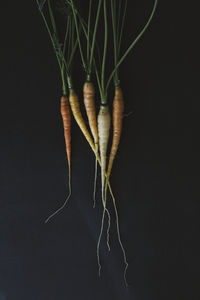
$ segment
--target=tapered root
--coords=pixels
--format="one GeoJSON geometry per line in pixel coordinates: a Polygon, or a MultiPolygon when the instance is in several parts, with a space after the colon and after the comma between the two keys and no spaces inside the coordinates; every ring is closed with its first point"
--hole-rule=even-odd
{"type": "Polygon", "coordinates": [[[96,187],[97,179],[98,163],[97,157],[98,153],[98,145],[99,144],[95,143],[95,153],[96,151],[95,158],[95,170],[94,179],[94,183],[93,198],[93,208],[95,208],[96,204],[96,187]]]}
{"type": "Polygon", "coordinates": [[[46,223],[59,212],[64,208],[68,201],[71,195],[71,113],[70,109],[69,102],[68,98],[66,96],[62,96],[61,99],[60,105],[60,110],[63,122],[64,134],[66,149],[68,165],[69,173],[69,183],[68,181],[69,189],[69,193],[63,205],[51,215],[46,219],[45,223],[46,223]]]}
{"type": "Polygon", "coordinates": [[[122,128],[122,124],[124,108],[124,104],[123,95],[122,91],[120,87],[116,87],[115,90],[115,95],[113,103],[113,137],[111,149],[109,159],[107,173],[105,188],[105,195],[106,193],[109,180],[113,165],[114,161],[118,148],[121,136],[122,128]]]}
{"type": "Polygon", "coordinates": [[[85,82],[83,89],[84,101],[85,108],[87,115],[88,120],[90,129],[95,142],[96,143],[98,143],[99,139],[98,134],[97,122],[95,104],[95,90],[94,86],[92,82],[85,82]]]}
{"type": "Polygon", "coordinates": [[[95,146],[92,138],[87,128],[81,112],[78,97],[74,90],[71,89],[70,91],[69,100],[72,112],[75,119],[77,123],[83,134],[88,142],[94,153],[95,153],[95,146]]]}

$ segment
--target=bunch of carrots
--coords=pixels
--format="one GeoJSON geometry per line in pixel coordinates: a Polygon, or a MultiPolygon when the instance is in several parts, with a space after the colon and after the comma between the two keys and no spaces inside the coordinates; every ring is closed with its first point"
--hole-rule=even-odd
{"type": "MultiPolygon", "coordinates": [[[[69,174],[69,193],[63,205],[50,216],[46,219],[46,223],[65,206],[71,195],[71,116],[72,114],[82,132],[95,156],[94,201],[95,207],[95,197],[97,173],[97,165],[99,164],[101,168],[101,177],[102,203],[103,207],[102,220],[99,237],[97,245],[97,255],[99,270],[99,275],[101,270],[100,253],[100,244],[104,226],[105,214],[108,218],[107,239],[108,248],[110,249],[109,242],[110,215],[107,205],[107,191],[109,188],[115,212],[118,238],[123,254],[125,266],[124,273],[124,278],[127,285],[126,272],[128,265],[124,248],[121,240],[120,233],[118,213],[115,198],[112,191],[110,183],[110,177],[115,157],[118,150],[122,129],[122,124],[124,108],[124,101],[122,88],[120,84],[119,70],[121,65],[132,50],[137,42],[142,36],[148,27],[155,13],[158,0],[154,0],[153,7],[149,17],[144,27],[135,39],[130,44],[126,50],[122,54],[123,37],[125,25],[127,8],[130,0],[100,0],[96,1],[92,0],[87,0],[87,15],[80,7],[80,1],[76,0],[35,0],[45,25],[54,49],[60,72],[62,87],[62,94],[60,102],[63,123],[69,174]],[[88,120],[89,129],[80,109],[80,101],[73,84],[72,75],[73,66],[76,55],[79,55],[81,65],[85,73],[85,81],[83,85],[83,100],[88,120]],[[114,98],[112,106],[112,119],[110,112],[108,102],[108,91],[112,82],[114,86],[114,98]],[[64,34],[60,34],[63,30],[63,28],[58,31],[57,24],[58,13],[62,14],[65,23],[64,34]],[[112,49],[113,57],[112,70],[107,70],[108,52],[108,48],[112,49]],[[99,112],[97,113],[95,99],[96,85],[101,99],[99,112]],[[109,156],[107,161],[108,143],[110,136],[112,136],[112,142],[109,156]],[[103,44],[99,36],[99,30],[103,23],[103,30],[103,44]],[[112,122],[112,135],[110,132],[112,122]]],[[[109,66],[110,64],[110,55],[109,53],[109,66]]]]}

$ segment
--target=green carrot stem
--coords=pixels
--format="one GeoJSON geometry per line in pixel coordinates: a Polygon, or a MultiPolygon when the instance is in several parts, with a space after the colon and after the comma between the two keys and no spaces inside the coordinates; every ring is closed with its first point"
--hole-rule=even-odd
{"type": "Polygon", "coordinates": [[[107,83],[106,88],[105,90],[107,91],[111,81],[117,69],[122,63],[133,48],[135,45],[143,35],[149,26],[153,17],[154,16],[158,1],[159,0],[155,0],[154,3],[153,9],[151,14],[146,24],[138,35],[135,39],[130,45],[121,58],[118,62],[117,64],[111,73],[110,77],[109,78],[107,83]]]}
{"type": "Polygon", "coordinates": [[[106,0],[104,0],[104,31],[105,29],[104,38],[104,46],[102,62],[101,77],[101,88],[103,96],[101,100],[101,103],[104,105],[108,104],[107,103],[107,97],[105,87],[105,66],[107,50],[108,36],[108,28],[107,13],[107,9],[106,0]]]}
{"type": "Polygon", "coordinates": [[[50,0],[48,0],[48,5],[49,13],[52,25],[54,33],[57,33],[57,30],[54,16],[50,2],[50,0]]]}
{"type": "Polygon", "coordinates": [[[90,36],[91,20],[91,12],[92,4],[92,0],[89,1],[89,6],[88,19],[87,30],[88,28],[87,33],[88,38],[87,41],[87,64],[89,64],[89,60],[90,46],[90,36]]]}
{"type": "MultiPolygon", "coordinates": [[[[118,54],[118,50],[117,35],[116,18],[116,8],[115,1],[117,0],[111,0],[111,11],[112,21],[113,35],[113,39],[114,55],[114,66],[118,65],[117,64],[118,54]]],[[[118,69],[116,69],[114,76],[114,82],[116,83],[120,82],[119,81],[118,69]]]]}
{"type": "MultiPolygon", "coordinates": [[[[42,9],[39,8],[39,2],[36,0],[36,1],[38,5],[39,10],[43,20],[49,36],[52,43],[53,47],[55,47],[54,40],[50,29],[44,14],[42,10],[42,9]]],[[[62,85],[63,94],[66,94],[66,85],[65,80],[64,73],[62,65],[60,58],[56,52],[56,56],[60,70],[61,73],[62,85]]]]}
{"type": "Polygon", "coordinates": [[[71,76],[67,76],[67,81],[69,90],[72,90],[73,89],[73,85],[71,76]]]}
{"type": "MultiPolygon", "coordinates": [[[[91,48],[90,53],[90,57],[88,69],[89,74],[91,74],[92,69],[92,65],[94,56],[94,52],[96,39],[96,35],[99,21],[100,13],[102,4],[102,0],[99,0],[95,21],[94,29],[93,34],[91,48]]],[[[89,40],[89,35],[88,38],[89,40]]]]}
{"type": "Polygon", "coordinates": [[[73,14],[74,20],[76,31],[78,41],[80,54],[83,67],[86,72],[87,72],[86,64],[84,58],[83,52],[80,39],[80,35],[78,25],[77,18],[75,10],[74,4],[72,0],[70,0],[71,5],[73,14]]]}
{"type": "Polygon", "coordinates": [[[125,21],[126,14],[127,8],[127,0],[124,0],[124,6],[122,19],[120,29],[120,34],[118,30],[118,33],[119,38],[118,41],[118,58],[120,54],[121,44],[123,33],[125,21]]]}

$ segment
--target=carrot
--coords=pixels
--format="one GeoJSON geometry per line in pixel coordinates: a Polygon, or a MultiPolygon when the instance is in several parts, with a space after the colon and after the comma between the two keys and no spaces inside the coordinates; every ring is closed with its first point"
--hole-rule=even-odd
{"type": "Polygon", "coordinates": [[[106,181],[105,188],[105,195],[106,193],[109,180],[113,164],[118,148],[120,140],[122,129],[122,123],[124,108],[123,94],[121,89],[120,87],[116,87],[115,90],[115,95],[113,103],[113,136],[111,150],[109,158],[109,162],[108,164],[106,181]]]}
{"type": "MultiPolygon", "coordinates": [[[[113,104],[113,136],[111,149],[109,159],[107,171],[106,175],[105,194],[105,203],[106,201],[107,189],[111,172],[113,164],[118,148],[120,140],[122,129],[122,121],[123,117],[124,105],[123,94],[121,89],[118,85],[115,89],[115,94],[113,104]]],[[[114,196],[113,195],[111,190],[111,196],[112,196],[115,213],[117,230],[118,240],[123,253],[124,261],[125,265],[124,274],[124,279],[126,286],[128,286],[126,278],[126,273],[128,266],[126,255],[121,239],[119,224],[119,220],[117,208],[114,196]]]]}
{"type": "Polygon", "coordinates": [[[101,104],[100,109],[98,116],[98,122],[99,142],[99,146],[101,162],[101,178],[102,196],[102,200],[104,208],[102,218],[102,223],[98,241],[97,246],[97,254],[99,269],[99,274],[100,276],[101,265],[100,261],[99,252],[101,237],[103,232],[104,218],[106,209],[107,210],[106,206],[106,202],[104,198],[104,188],[105,184],[106,168],[106,156],[108,143],[110,127],[111,120],[108,105],[102,105],[101,104]]]}
{"type": "Polygon", "coordinates": [[[95,103],[94,98],[95,94],[95,90],[94,86],[92,82],[85,82],[83,89],[84,99],[84,103],[91,131],[93,138],[94,138],[94,142],[98,144],[99,141],[97,124],[96,115],[95,103]]]}
{"type": "Polygon", "coordinates": [[[95,146],[92,138],[87,128],[81,112],[78,97],[76,93],[73,89],[70,89],[69,97],[69,101],[73,115],[77,123],[85,137],[88,142],[94,153],[96,153],[95,146]]]}
{"type": "Polygon", "coordinates": [[[61,114],[63,122],[64,132],[65,142],[66,146],[66,150],[68,162],[69,172],[70,174],[71,168],[71,114],[70,110],[69,99],[65,96],[64,95],[61,99],[61,114]]]}
{"type": "Polygon", "coordinates": [[[97,163],[98,145],[99,141],[98,132],[96,115],[95,100],[94,101],[95,93],[95,89],[93,83],[90,81],[86,81],[84,84],[83,88],[84,102],[85,107],[89,123],[89,125],[92,135],[94,139],[96,155],[95,169],[94,184],[94,194],[93,192],[94,203],[93,207],[95,207],[96,200],[95,198],[96,190],[97,170],[97,163]]]}
{"type": "Polygon", "coordinates": [[[108,143],[110,127],[111,120],[108,106],[107,105],[105,106],[101,105],[100,108],[100,110],[98,116],[98,122],[99,142],[100,153],[101,163],[101,175],[102,195],[103,200],[104,198],[104,187],[105,183],[106,163],[106,156],[108,143]]]}
{"type": "Polygon", "coordinates": [[[62,96],[61,99],[61,109],[60,109],[63,122],[64,132],[64,134],[66,149],[68,163],[69,173],[69,193],[63,205],[51,215],[46,219],[45,223],[46,223],[54,216],[60,211],[64,208],[68,201],[71,195],[71,115],[68,97],[64,96],[62,96]]]}

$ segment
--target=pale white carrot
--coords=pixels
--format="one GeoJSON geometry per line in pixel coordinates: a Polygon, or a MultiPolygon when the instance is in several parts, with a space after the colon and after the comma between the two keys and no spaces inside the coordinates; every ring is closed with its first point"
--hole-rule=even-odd
{"type": "Polygon", "coordinates": [[[102,200],[104,208],[103,212],[101,228],[97,246],[97,254],[99,269],[99,276],[100,274],[101,266],[100,262],[99,251],[100,243],[103,231],[104,220],[106,208],[106,204],[105,200],[104,195],[106,168],[106,158],[110,129],[111,119],[109,111],[109,107],[106,105],[102,105],[101,104],[100,109],[98,116],[98,125],[99,143],[99,147],[101,162],[101,180],[102,196],[102,200]]]}

